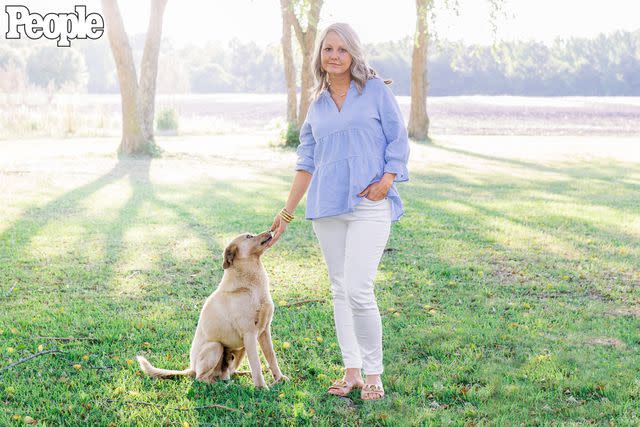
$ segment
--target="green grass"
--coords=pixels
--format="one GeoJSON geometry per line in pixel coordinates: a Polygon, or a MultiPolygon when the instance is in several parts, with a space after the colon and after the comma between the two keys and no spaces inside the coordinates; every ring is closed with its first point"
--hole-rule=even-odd
{"type": "Polygon", "coordinates": [[[45,355],[0,373],[0,425],[20,425],[28,415],[43,425],[265,425],[583,425],[638,425],[640,421],[640,171],[631,139],[609,146],[573,138],[538,139],[538,145],[526,144],[522,138],[443,140],[412,146],[411,181],[400,186],[407,213],[394,227],[377,279],[377,298],[383,316],[386,400],[374,403],[330,397],[324,391],[341,371],[325,267],[309,222],[296,219],[280,242],[264,256],[276,305],[273,334],[281,368],[293,381],[256,392],[247,377],[209,386],[189,379],[162,381],[143,377],[133,359],[141,353],[159,367],[178,369],[188,364],[189,345],[202,302],[214,289],[222,274],[222,251],[226,241],[241,231],[264,231],[286,198],[294,153],[269,150],[257,137],[230,142],[228,135],[201,142],[159,140],[166,154],[152,161],[116,159],[117,141],[52,142],[0,141],[0,368],[43,349],[59,349],[65,353],[45,355]],[[323,300],[288,308],[285,304],[308,299],[323,300]],[[208,407],[214,404],[235,408],[237,412],[208,407]],[[45,337],[86,338],[65,342],[45,337]]]}

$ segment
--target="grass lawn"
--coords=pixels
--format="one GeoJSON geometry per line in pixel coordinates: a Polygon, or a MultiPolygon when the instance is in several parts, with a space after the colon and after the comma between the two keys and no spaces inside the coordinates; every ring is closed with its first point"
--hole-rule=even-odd
{"type": "Polygon", "coordinates": [[[249,377],[208,385],[188,379],[157,381],[141,375],[134,356],[142,353],[157,367],[176,369],[187,365],[190,342],[203,300],[214,290],[222,274],[222,249],[236,233],[264,231],[284,202],[292,174],[293,152],[267,148],[265,134],[160,139],[165,155],[152,161],[116,159],[116,139],[0,141],[0,369],[39,351],[60,350],[0,372],[0,425],[21,425],[28,415],[40,425],[398,425],[463,425],[640,424],[640,148],[633,138],[521,137],[442,137],[429,144],[412,144],[411,181],[398,187],[406,205],[406,215],[395,226],[377,278],[377,298],[383,317],[387,399],[374,403],[331,397],[324,390],[341,372],[325,266],[309,221],[295,220],[281,241],[264,256],[276,305],[272,334],[282,369],[292,380],[267,391],[254,391],[249,377]]]}

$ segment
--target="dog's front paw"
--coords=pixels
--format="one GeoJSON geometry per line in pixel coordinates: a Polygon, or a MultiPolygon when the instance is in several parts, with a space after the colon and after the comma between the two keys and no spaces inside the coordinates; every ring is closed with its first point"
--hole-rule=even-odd
{"type": "Polygon", "coordinates": [[[288,382],[291,380],[285,375],[281,375],[281,376],[277,378],[276,377],[274,383],[271,385],[274,385],[283,382],[288,382]]]}
{"type": "Polygon", "coordinates": [[[269,386],[265,383],[261,383],[263,384],[256,384],[254,388],[262,390],[267,391],[269,390],[269,386]]]}

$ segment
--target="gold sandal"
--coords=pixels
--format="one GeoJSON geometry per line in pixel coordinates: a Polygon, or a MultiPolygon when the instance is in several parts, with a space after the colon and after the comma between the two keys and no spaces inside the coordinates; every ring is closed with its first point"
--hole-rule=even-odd
{"type": "Polygon", "coordinates": [[[362,385],[355,383],[349,383],[343,380],[336,380],[329,388],[327,391],[330,394],[338,396],[343,397],[347,396],[354,388],[362,388],[362,385]]]}
{"type": "Polygon", "coordinates": [[[361,400],[379,400],[383,398],[385,394],[384,390],[382,386],[377,384],[365,384],[361,392],[361,400]],[[366,397],[368,395],[371,397],[366,397]]]}

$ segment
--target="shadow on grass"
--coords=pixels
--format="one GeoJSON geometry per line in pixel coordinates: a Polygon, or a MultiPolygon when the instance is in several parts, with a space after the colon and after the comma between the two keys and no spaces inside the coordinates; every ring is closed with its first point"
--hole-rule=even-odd
{"type": "Polygon", "coordinates": [[[640,191],[640,184],[625,182],[625,179],[634,174],[636,175],[640,173],[640,166],[635,167],[623,166],[619,163],[612,167],[613,162],[609,163],[602,161],[598,162],[590,161],[584,166],[576,166],[575,163],[567,163],[552,167],[536,163],[483,154],[467,150],[455,148],[440,144],[435,140],[430,144],[435,148],[445,151],[465,156],[488,161],[500,163],[519,168],[541,172],[559,174],[567,176],[571,182],[586,179],[592,181],[598,181],[602,184],[609,185],[615,184],[616,188],[626,191],[640,191]]]}
{"type": "MultiPolygon", "coordinates": [[[[580,193],[560,183],[552,185],[512,178],[505,184],[494,178],[479,184],[468,183],[455,174],[412,174],[412,182],[399,187],[407,208],[407,216],[393,229],[391,245],[398,249],[385,254],[383,271],[390,278],[378,288],[378,300],[406,307],[403,317],[384,317],[389,400],[374,408],[361,406],[344,411],[317,388],[319,370],[310,368],[311,350],[300,348],[282,356],[287,373],[298,381],[266,393],[254,391],[246,380],[210,385],[190,382],[164,383],[135,377],[134,368],[125,366],[100,378],[100,385],[110,391],[121,380],[148,390],[153,402],[185,397],[188,404],[199,407],[216,403],[243,410],[242,415],[214,408],[187,412],[203,424],[228,423],[248,424],[288,422],[308,423],[310,407],[323,414],[322,421],[347,418],[355,423],[383,423],[386,418],[363,420],[371,414],[394,413],[400,404],[403,415],[429,407],[429,392],[442,403],[463,408],[467,399],[458,392],[467,383],[487,384],[487,371],[511,376],[524,359],[551,344],[527,332],[504,333],[519,311],[507,303],[522,297],[541,296],[542,291],[534,286],[542,278],[559,277],[576,262],[556,254],[531,261],[530,249],[498,242],[487,233],[488,221],[497,219],[532,230],[551,234],[569,244],[580,244],[579,235],[592,227],[599,240],[629,239],[622,228],[608,229],[584,220],[575,224],[574,218],[561,213],[547,221],[526,221],[514,213],[503,212],[490,205],[492,199],[515,204],[523,189],[562,194],[575,205],[592,205],[594,192],[580,193]],[[444,313],[441,318],[427,316],[419,304],[431,303],[444,313]],[[478,360],[469,345],[487,350],[487,358],[478,360]],[[439,203],[450,201],[467,209],[463,212],[439,203]],[[567,229],[555,232],[562,221],[568,223],[567,229]],[[487,194],[487,199],[474,199],[477,193],[487,194]],[[478,269],[486,269],[486,276],[477,275],[478,269]]],[[[70,313],[69,317],[89,317],[99,312],[108,313],[103,325],[88,326],[86,319],[73,326],[80,332],[104,329],[102,347],[83,347],[81,352],[111,352],[127,358],[150,345],[159,366],[170,368],[183,365],[202,299],[214,289],[220,274],[221,237],[229,233],[260,230],[269,225],[282,200],[273,195],[274,181],[256,186],[241,182],[208,180],[193,186],[163,187],[152,183],[149,176],[151,162],[121,160],[109,173],[38,208],[31,209],[0,236],[0,259],[14,263],[11,272],[24,271],[25,285],[37,289],[40,270],[28,271],[32,264],[27,250],[34,236],[51,221],[80,214],[81,203],[94,193],[119,179],[128,179],[132,192],[113,220],[108,220],[99,233],[105,236],[100,279],[107,285],[96,290],[97,297],[84,300],[86,308],[70,313]],[[133,255],[125,253],[127,231],[138,225],[147,233],[155,232],[149,218],[156,215],[161,223],[170,222],[181,225],[180,232],[193,235],[206,244],[206,259],[184,261],[168,246],[182,236],[177,233],[155,239],[167,240],[151,270],[139,272],[130,279],[155,284],[140,291],[144,298],[134,298],[130,294],[114,295],[114,276],[133,275],[136,271],[119,271],[117,267],[133,255]],[[161,359],[173,354],[171,361],[161,359]]],[[[313,281],[305,272],[322,261],[318,251],[309,247],[313,238],[309,225],[297,220],[272,256],[291,270],[303,271],[301,281],[313,281]]],[[[280,311],[278,315],[283,336],[296,340],[323,322],[324,333],[331,329],[329,306],[280,311]]],[[[582,327],[588,321],[577,316],[558,318],[551,308],[546,314],[558,323],[572,321],[582,327]]],[[[118,420],[130,408],[114,404],[101,410],[118,420]]],[[[325,363],[337,355],[337,350],[325,353],[318,349],[314,357],[325,363]]],[[[625,189],[622,205],[630,210],[634,205],[631,188],[625,189]]],[[[63,333],[68,333],[71,326],[53,319],[63,333]]],[[[272,176],[278,183],[290,180],[289,174],[272,176]]],[[[30,313],[26,310],[6,316],[12,320],[30,313]]],[[[169,420],[167,415],[160,412],[154,420],[169,420]]],[[[142,417],[147,410],[143,405],[136,413],[142,417]]],[[[71,294],[67,303],[82,296],[71,294]]],[[[67,257],[66,264],[75,263],[74,257],[67,257]]],[[[19,373],[23,381],[30,374],[19,373]]],[[[135,416],[124,421],[135,423],[135,416]]],[[[519,169],[530,165],[514,164],[519,169]]],[[[540,172],[565,172],[554,169],[540,172]]],[[[42,300],[52,297],[44,293],[42,300]]]]}
{"type": "MultiPolygon", "coordinates": [[[[495,180],[481,184],[465,182],[455,175],[445,174],[428,175],[413,174],[414,182],[409,185],[411,191],[404,192],[408,217],[414,218],[411,224],[423,230],[409,230],[401,223],[403,242],[393,242],[393,246],[407,244],[406,236],[417,236],[420,232],[424,238],[411,241],[412,253],[419,252],[426,254],[428,273],[412,273],[412,265],[420,261],[415,255],[396,260],[396,267],[407,266],[413,279],[428,280],[429,275],[444,279],[461,274],[463,280],[478,281],[469,268],[472,264],[485,263],[497,282],[519,286],[541,282],[562,282],[569,279],[573,284],[575,296],[590,299],[594,298],[626,304],[633,300],[635,285],[633,268],[639,261],[634,254],[640,251],[635,235],[626,230],[623,222],[617,225],[615,216],[604,221],[584,215],[576,217],[576,211],[600,210],[597,196],[608,197],[608,193],[599,193],[583,196],[565,188],[561,191],[569,200],[549,206],[539,197],[529,197],[519,202],[520,190],[556,193],[544,183],[515,179],[503,184],[495,180]],[[497,201],[508,210],[510,202],[516,211],[503,211],[492,206],[492,201],[497,201]],[[522,203],[533,207],[523,215],[522,203]],[[572,209],[557,208],[567,202],[572,209]],[[592,258],[593,251],[601,251],[598,258],[592,258]],[[628,254],[619,253],[617,246],[623,248],[628,254]],[[509,238],[512,226],[516,232],[509,238]]],[[[635,193],[629,188],[611,209],[621,217],[627,216],[627,207],[636,203],[635,193]]],[[[542,290],[541,295],[550,294],[542,290]]],[[[396,276],[401,277],[401,269],[396,276]]]]}
{"type": "MultiPolygon", "coordinates": [[[[282,201],[266,190],[269,185],[252,185],[248,183],[206,180],[194,187],[173,189],[154,185],[150,178],[151,160],[121,158],[109,172],[40,206],[31,208],[0,235],[0,260],[11,267],[2,269],[3,283],[19,280],[31,307],[24,305],[8,313],[4,321],[29,331],[28,341],[35,340],[35,335],[56,336],[96,337],[96,343],[72,343],[62,347],[81,354],[90,353],[109,358],[113,355],[128,358],[145,348],[145,343],[152,343],[157,353],[166,354],[187,349],[203,298],[214,290],[222,271],[220,238],[229,234],[261,231],[270,226],[273,216],[282,201]],[[183,230],[205,243],[207,255],[202,261],[186,262],[165,248],[174,242],[166,242],[153,268],[148,271],[131,270],[123,271],[117,268],[131,257],[146,255],[126,253],[128,231],[133,227],[146,226],[156,212],[164,212],[160,218],[181,226],[183,230]],[[85,223],[89,231],[76,244],[76,254],[64,254],[51,265],[35,268],[39,262],[30,251],[35,236],[44,232],[48,225],[71,219],[85,223]],[[84,217],[84,203],[102,189],[120,180],[128,180],[131,191],[113,217],[96,223],[84,217]],[[156,284],[143,290],[144,299],[116,293],[115,277],[131,276],[131,280],[156,284]],[[84,244],[92,241],[102,245],[104,255],[90,268],[81,258],[84,244]],[[41,308],[48,311],[50,306],[66,308],[66,312],[50,313],[47,325],[35,320],[28,313],[41,308]],[[80,269],[99,269],[88,281],[82,280],[85,276],[71,277],[63,270],[77,263],[80,269]],[[46,276],[60,276],[63,285],[71,288],[64,293],[44,285],[46,276]],[[179,331],[181,335],[169,340],[164,337],[168,331],[179,331]],[[106,320],[90,321],[98,315],[106,315],[106,320]]],[[[99,383],[109,389],[118,379],[113,377],[124,372],[104,370],[99,383]]],[[[252,400],[252,387],[236,385],[242,398],[252,400]]],[[[103,413],[116,415],[122,408],[112,402],[103,413]]],[[[196,405],[211,403],[211,395],[206,393],[197,399],[196,405]]],[[[303,220],[291,227],[289,235],[301,232],[303,220]]],[[[288,242],[283,241],[283,248],[303,247],[290,238],[288,242]]],[[[14,372],[13,380],[18,381],[30,373],[21,370],[14,372]]],[[[288,259],[301,262],[302,258],[295,254],[288,259]]],[[[272,411],[269,403],[263,403],[264,411],[272,411]]],[[[271,176],[276,181],[290,176],[271,176]]],[[[42,358],[47,367],[55,363],[42,358]]],[[[144,232],[154,233],[152,224],[144,232]]],[[[173,234],[169,238],[184,237],[173,234]]]]}

